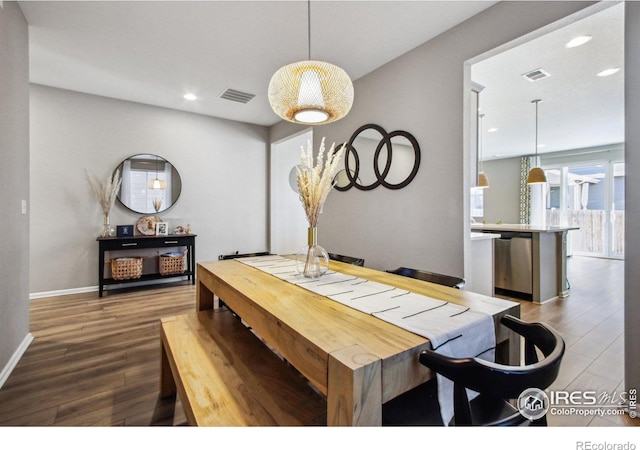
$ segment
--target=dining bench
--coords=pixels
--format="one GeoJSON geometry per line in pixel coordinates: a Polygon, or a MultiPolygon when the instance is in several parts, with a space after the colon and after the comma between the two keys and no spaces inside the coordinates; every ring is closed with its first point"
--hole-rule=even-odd
{"type": "Polygon", "coordinates": [[[257,336],[226,308],[196,312],[161,319],[161,374],[160,397],[167,397],[177,394],[181,402],[188,424],[194,426],[275,426],[326,425],[327,404],[325,398],[310,386],[305,378],[268,348],[257,336]]]}

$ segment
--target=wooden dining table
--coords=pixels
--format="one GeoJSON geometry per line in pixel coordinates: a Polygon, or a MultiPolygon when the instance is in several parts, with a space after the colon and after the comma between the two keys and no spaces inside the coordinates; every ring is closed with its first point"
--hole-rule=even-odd
{"type": "MultiPolygon", "coordinates": [[[[241,318],[262,340],[302,374],[327,400],[327,424],[342,426],[376,426],[382,424],[382,404],[435,376],[430,370],[420,364],[418,356],[422,350],[431,348],[430,341],[426,338],[318,294],[314,293],[236,260],[232,260],[198,263],[197,270],[196,310],[202,311],[219,307],[222,302],[241,318]]],[[[519,303],[459,290],[385,272],[331,260],[329,269],[403,289],[437,299],[444,300],[485,312],[493,317],[496,331],[496,360],[518,363],[520,358],[520,342],[516,335],[500,324],[500,318],[506,314],[520,317],[519,303]]]]}

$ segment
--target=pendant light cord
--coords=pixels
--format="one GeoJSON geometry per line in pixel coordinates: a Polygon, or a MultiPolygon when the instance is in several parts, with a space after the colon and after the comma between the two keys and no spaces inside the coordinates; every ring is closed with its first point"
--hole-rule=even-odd
{"type": "Polygon", "coordinates": [[[535,152],[536,160],[535,164],[537,165],[538,163],[538,159],[537,161],[538,155],[538,107],[538,103],[542,100],[538,99],[537,99],[532,101],[532,103],[535,103],[535,152]]]}
{"type": "Polygon", "coordinates": [[[479,117],[479,159],[478,163],[480,171],[482,171],[482,152],[483,148],[482,143],[483,143],[482,130],[482,125],[484,114],[480,114],[479,117]]]}
{"type": "Polygon", "coordinates": [[[311,29],[310,10],[310,0],[308,0],[308,60],[311,60],[311,29]]]}
{"type": "Polygon", "coordinates": [[[536,159],[536,163],[537,165],[538,143],[538,103],[536,100],[535,107],[536,107],[535,124],[536,129],[535,132],[535,149],[536,159]]]}

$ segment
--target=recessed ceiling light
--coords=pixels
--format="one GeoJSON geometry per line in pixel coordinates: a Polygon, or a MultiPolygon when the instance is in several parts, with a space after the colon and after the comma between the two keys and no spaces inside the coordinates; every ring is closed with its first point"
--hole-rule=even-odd
{"type": "Polygon", "coordinates": [[[498,129],[496,128],[491,128],[487,130],[487,132],[492,133],[498,131],[498,129]]]}
{"type": "Polygon", "coordinates": [[[197,96],[195,94],[191,93],[188,93],[183,96],[184,98],[185,99],[191,101],[197,100],[197,96]]]}
{"type": "Polygon", "coordinates": [[[566,43],[565,46],[567,48],[574,48],[582,45],[590,41],[593,38],[590,36],[585,36],[580,36],[573,39],[566,43]]]}
{"type": "Polygon", "coordinates": [[[546,144],[538,144],[538,148],[541,148],[546,147],[546,144]]]}
{"type": "Polygon", "coordinates": [[[607,69],[597,74],[597,76],[601,77],[605,77],[616,73],[621,69],[617,68],[609,68],[611,69],[607,69]]]}

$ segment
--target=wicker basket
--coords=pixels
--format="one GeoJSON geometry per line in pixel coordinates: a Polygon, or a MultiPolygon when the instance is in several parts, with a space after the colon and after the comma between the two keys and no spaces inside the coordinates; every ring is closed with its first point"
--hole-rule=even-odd
{"type": "Polygon", "coordinates": [[[111,259],[111,264],[112,278],[116,280],[139,279],[142,275],[142,262],[145,257],[124,257],[120,258],[111,259]]]}
{"type": "Polygon", "coordinates": [[[159,271],[162,276],[169,275],[181,274],[185,272],[186,251],[183,253],[169,253],[160,255],[159,264],[159,271]]]}

